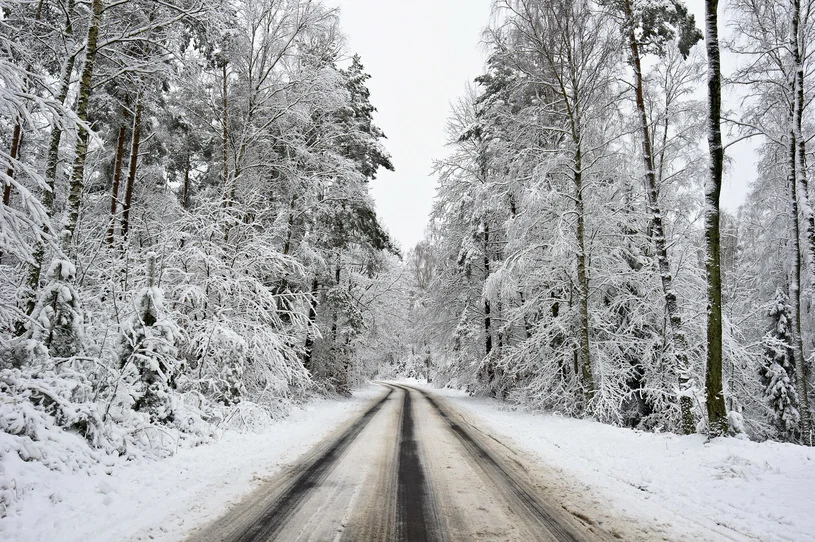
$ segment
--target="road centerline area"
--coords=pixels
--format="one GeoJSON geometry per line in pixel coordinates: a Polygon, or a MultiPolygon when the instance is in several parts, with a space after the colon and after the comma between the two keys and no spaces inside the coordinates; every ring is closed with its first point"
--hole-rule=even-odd
{"type": "Polygon", "coordinates": [[[400,386],[396,387],[402,391],[403,395],[399,460],[397,506],[399,531],[398,536],[400,540],[436,540],[436,526],[430,522],[430,515],[427,509],[427,486],[425,476],[419,455],[417,443],[415,437],[415,424],[410,390],[400,386]]]}

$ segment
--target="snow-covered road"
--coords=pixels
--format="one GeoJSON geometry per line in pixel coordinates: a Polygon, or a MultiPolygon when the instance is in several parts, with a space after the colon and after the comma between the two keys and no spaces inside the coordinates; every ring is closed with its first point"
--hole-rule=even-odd
{"type": "Polygon", "coordinates": [[[681,435],[638,431],[595,422],[530,411],[492,399],[470,397],[459,390],[432,390],[442,396],[491,435],[511,444],[518,454],[525,455],[529,461],[551,472],[550,478],[558,483],[549,489],[564,508],[587,515],[587,520],[619,534],[623,540],[718,541],[804,542],[815,541],[815,496],[815,450],[804,446],[773,442],[755,442],[733,438],[717,438],[709,442],[704,435],[681,435]]]}
{"type": "Polygon", "coordinates": [[[24,462],[11,453],[0,459],[0,473],[19,493],[19,508],[0,520],[0,539],[18,542],[46,540],[72,541],[181,540],[272,540],[578,540],[617,539],[637,541],[815,540],[815,515],[811,514],[811,488],[815,486],[815,455],[811,449],[786,444],[750,442],[729,438],[707,442],[703,436],[644,433],[593,422],[524,411],[499,401],[469,397],[461,391],[427,389],[418,382],[398,383],[359,390],[352,399],[315,400],[260,433],[224,432],[218,441],[179,452],[163,460],[130,462],[65,473],[50,471],[38,462],[24,462]]]}

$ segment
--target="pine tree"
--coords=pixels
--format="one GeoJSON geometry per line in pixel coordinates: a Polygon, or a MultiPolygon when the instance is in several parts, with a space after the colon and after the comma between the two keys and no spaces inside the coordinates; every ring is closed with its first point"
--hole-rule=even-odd
{"type": "Polygon", "coordinates": [[[646,181],[646,197],[651,213],[651,219],[648,230],[657,252],[656,256],[664,294],[665,310],[672,332],[672,347],[676,361],[672,371],[677,374],[682,431],[687,434],[694,432],[695,426],[692,410],[691,379],[688,355],[688,347],[681,314],[673,284],[674,280],[669,257],[661,204],[652,133],[646,106],[641,56],[651,51],[663,58],[666,42],[675,38],[674,27],[679,30],[678,47],[683,57],[687,57],[691,47],[703,37],[695,25],[694,18],[681,3],[645,2],[636,4],[636,9],[630,0],[619,0],[607,2],[616,7],[624,16],[623,30],[629,44],[629,61],[634,71],[636,104],[642,137],[641,142],[646,181]]]}

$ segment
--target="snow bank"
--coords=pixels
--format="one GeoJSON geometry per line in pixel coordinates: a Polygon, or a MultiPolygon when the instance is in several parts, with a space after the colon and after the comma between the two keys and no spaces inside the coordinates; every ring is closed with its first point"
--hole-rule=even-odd
{"type": "Polygon", "coordinates": [[[363,409],[370,398],[381,392],[381,388],[372,386],[354,394],[352,399],[333,400],[321,399],[295,409],[286,420],[274,422],[261,433],[224,432],[216,442],[194,448],[180,449],[175,455],[159,460],[142,459],[105,466],[100,464],[77,472],[54,471],[37,461],[24,461],[15,453],[5,453],[0,439],[0,490],[17,492],[15,513],[0,519],[0,539],[19,541],[52,540],[69,541],[179,540],[197,526],[223,514],[227,508],[314,445],[336,427],[363,409]]]}
{"type": "Polygon", "coordinates": [[[599,423],[525,411],[495,400],[468,397],[462,391],[434,390],[450,399],[455,406],[481,420],[481,428],[511,441],[544,464],[580,483],[574,490],[597,505],[594,510],[580,510],[601,524],[629,519],[657,530],[640,533],[647,540],[731,540],[794,541],[815,540],[815,516],[812,497],[815,486],[815,450],[800,446],[770,442],[758,443],[730,438],[719,438],[709,442],[701,435],[687,436],[649,433],[614,427],[599,423]]]}

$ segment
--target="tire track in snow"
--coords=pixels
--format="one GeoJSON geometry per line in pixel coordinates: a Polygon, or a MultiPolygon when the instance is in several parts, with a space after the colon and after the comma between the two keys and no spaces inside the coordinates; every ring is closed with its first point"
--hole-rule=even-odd
{"type": "Polygon", "coordinates": [[[560,542],[577,542],[583,540],[582,536],[577,535],[551,512],[548,507],[535,496],[532,489],[518,478],[502,464],[502,461],[481,444],[477,440],[471,433],[454,420],[448,413],[431,395],[420,389],[399,385],[407,393],[408,388],[418,392],[444,421],[462,445],[489,477],[510,493],[526,512],[528,516],[532,518],[556,540],[560,542]]]}
{"type": "Polygon", "coordinates": [[[229,539],[235,542],[252,542],[273,540],[276,533],[284,526],[287,519],[299,506],[313,489],[319,486],[320,482],[326,478],[334,465],[343,453],[362,431],[390,397],[394,389],[390,389],[387,394],[370,408],[317,458],[293,479],[282,493],[262,511],[259,517],[250,525],[229,539]]]}
{"type": "Polygon", "coordinates": [[[431,507],[425,473],[419,455],[415,432],[415,424],[410,390],[400,386],[393,386],[402,391],[403,395],[399,451],[397,498],[397,539],[408,541],[434,541],[439,539],[439,522],[435,519],[436,515],[431,507]]]}

